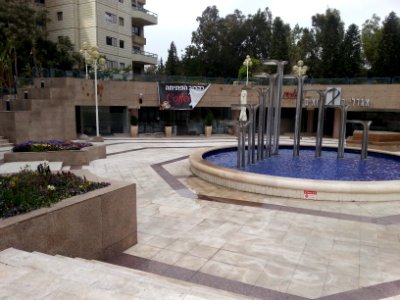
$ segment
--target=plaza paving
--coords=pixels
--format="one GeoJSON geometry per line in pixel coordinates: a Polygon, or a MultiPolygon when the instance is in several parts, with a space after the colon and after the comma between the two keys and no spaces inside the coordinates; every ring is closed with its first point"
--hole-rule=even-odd
{"type": "MultiPolygon", "coordinates": [[[[173,278],[221,292],[221,297],[229,291],[233,297],[248,299],[400,299],[400,200],[391,202],[351,203],[309,201],[265,196],[232,190],[211,184],[195,177],[190,173],[188,157],[195,149],[213,146],[235,145],[236,139],[230,136],[214,136],[210,138],[162,138],[140,137],[136,139],[114,138],[106,139],[107,149],[107,158],[94,161],[89,165],[73,171],[80,173],[90,172],[103,180],[111,180],[135,182],[137,186],[138,243],[109,262],[170,278],[173,278]]],[[[304,138],[302,144],[314,142],[311,138],[304,138]]],[[[282,137],[282,143],[292,143],[289,138],[282,137]]],[[[327,140],[327,144],[335,144],[335,140],[327,140]]],[[[155,299],[164,299],[162,294],[155,299]]]]}

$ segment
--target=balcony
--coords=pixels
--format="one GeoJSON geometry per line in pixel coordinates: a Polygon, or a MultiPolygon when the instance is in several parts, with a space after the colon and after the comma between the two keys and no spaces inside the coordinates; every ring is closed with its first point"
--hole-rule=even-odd
{"type": "Polygon", "coordinates": [[[138,45],[142,46],[145,45],[146,45],[146,38],[143,37],[135,34],[132,34],[132,43],[138,45]]]}
{"type": "Polygon", "coordinates": [[[156,25],[158,21],[158,15],[145,9],[142,7],[138,7],[132,6],[132,23],[135,24],[144,26],[149,25],[156,25]]]}
{"type": "Polygon", "coordinates": [[[133,49],[132,52],[132,60],[136,63],[140,63],[152,65],[156,65],[158,60],[158,58],[157,54],[146,52],[141,50],[133,49]]]}

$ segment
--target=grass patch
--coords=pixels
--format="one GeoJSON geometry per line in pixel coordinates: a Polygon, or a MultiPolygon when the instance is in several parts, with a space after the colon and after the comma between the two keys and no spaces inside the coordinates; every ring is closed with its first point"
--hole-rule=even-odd
{"type": "Polygon", "coordinates": [[[109,183],[103,182],[91,182],[83,178],[77,176],[70,172],[65,172],[51,173],[50,169],[47,163],[39,164],[36,171],[25,169],[18,173],[4,176],[0,176],[0,218],[5,218],[28,212],[43,207],[48,207],[64,199],[77,195],[83,194],[109,185],[109,183]]]}

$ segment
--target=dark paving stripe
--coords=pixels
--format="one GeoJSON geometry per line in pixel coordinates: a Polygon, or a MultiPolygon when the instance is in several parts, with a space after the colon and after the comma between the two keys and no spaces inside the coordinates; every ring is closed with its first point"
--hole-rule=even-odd
{"type": "Polygon", "coordinates": [[[216,276],[171,265],[131,255],[123,253],[110,259],[106,262],[113,264],[143,271],[163,276],[197,284],[249,297],[254,297],[262,299],[277,299],[297,300],[308,299],[276,291],[269,289],[255,286],[237,281],[231,280],[216,276]]]}
{"type": "Polygon", "coordinates": [[[111,156],[116,155],[123,154],[131,152],[140,151],[147,149],[148,148],[136,148],[138,149],[133,149],[127,150],[116,152],[111,153],[107,153],[107,156],[111,156]]]}
{"type": "Polygon", "coordinates": [[[395,296],[400,295],[400,280],[391,282],[379,284],[374,286],[366,287],[355,290],[339,293],[332,295],[321,297],[318,299],[323,300],[342,300],[346,299],[369,300],[376,300],[395,296]]]}
{"type": "Polygon", "coordinates": [[[108,153],[107,156],[111,156],[116,155],[123,154],[131,152],[146,150],[157,149],[168,149],[185,148],[206,148],[202,146],[178,147],[174,147],[170,146],[162,147],[158,146],[156,147],[146,147],[134,149],[127,150],[116,152],[108,153]]]}
{"type": "Polygon", "coordinates": [[[226,198],[212,196],[202,195],[197,195],[198,199],[222,203],[231,204],[242,206],[256,207],[270,210],[274,210],[306,215],[323,217],[336,219],[353,221],[369,223],[377,223],[376,218],[360,216],[341,213],[322,211],[303,208],[284,206],[275,204],[271,204],[241,200],[226,198]]]}

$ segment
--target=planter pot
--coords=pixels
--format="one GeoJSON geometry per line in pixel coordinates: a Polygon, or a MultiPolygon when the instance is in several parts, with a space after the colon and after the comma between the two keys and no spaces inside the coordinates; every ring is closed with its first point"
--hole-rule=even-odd
{"type": "Polygon", "coordinates": [[[138,126],[130,126],[130,130],[132,138],[133,137],[137,137],[138,135],[138,126]]]}
{"type": "Polygon", "coordinates": [[[210,137],[212,134],[212,126],[205,126],[205,135],[206,137],[210,137]]]}
{"type": "Polygon", "coordinates": [[[164,127],[165,131],[165,137],[171,137],[172,135],[172,126],[166,126],[164,127]]]}
{"type": "Polygon", "coordinates": [[[0,220],[0,251],[11,247],[26,251],[36,251],[53,255],[57,254],[72,257],[79,257],[89,259],[104,259],[121,252],[137,243],[136,193],[136,188],[135,184],[119,182],[114,182],[110,186],[68,198],[49,207],[42,208],[23,214],[0,220]]]}

